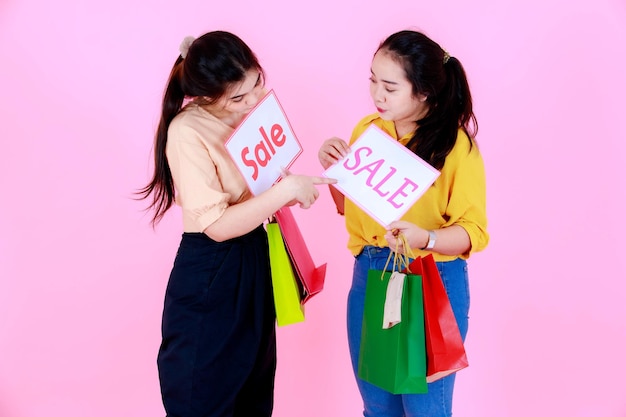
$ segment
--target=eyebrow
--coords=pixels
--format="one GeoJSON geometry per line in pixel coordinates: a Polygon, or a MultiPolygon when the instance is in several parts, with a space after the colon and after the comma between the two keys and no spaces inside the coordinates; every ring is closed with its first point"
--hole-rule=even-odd
{"type": "MultiPolygon", "coordinates": [[[[382,79],[384,80],[379,80],[382,82],[393,85],[398,85],[398,83],[393,81],[386,80],[382,79]]],[[[370,70],[372,75],[375,77],[375,75],[372,70],[370,70]]]]}
{"type": "MultiPolygon", "coordinates": [[[[246,94],[249,92],[247,92],[242,94],[241,94],[231,97],[230,100],[236,99],[242,97],[246,94]]],[[[254,85],[256,88],[256,86],[259,82],[261,78],[261,73],[259,72],[257,79],[254,85]]]]}

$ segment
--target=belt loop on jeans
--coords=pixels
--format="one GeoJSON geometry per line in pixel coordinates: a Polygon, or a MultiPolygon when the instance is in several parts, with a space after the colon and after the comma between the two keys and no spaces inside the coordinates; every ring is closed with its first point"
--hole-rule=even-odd
{"type": "Polygon", "coordinates": [[[365,245],[367,246],[364,246],[360,255],[365,255],[369,257],[374,256],[380,253],[387,248],[383,248],[375,246],[369,245],[365,245]]]}

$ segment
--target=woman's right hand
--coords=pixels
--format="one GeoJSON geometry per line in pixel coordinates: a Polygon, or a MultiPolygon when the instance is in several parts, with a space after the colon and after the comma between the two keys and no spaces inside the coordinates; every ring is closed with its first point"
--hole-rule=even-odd
{"type": "Polygon", "coordinates": [[[335,184],[338,180],[330,178],[313,176],[297,175],[290,174],[283,177],[277,185],[281,187],[289,197],[288,203],[285,205],[293,205],[297,203],[304,209],[309,208],[316,200],[320,196],[316,186],[326,184],[335,184]]]}
{"type": "Polygon", "coordinates": [[[229,205],[221,216],[215,221],[204,229],[204,234],[217,241],[222,241],[246,234],[261,224],[269,217],[282,207],[297,204],[302,208],[307,209],[315,202],[319,195],[316,185],[325,184],[335,184],[337,180],[331,178],[301,175],[293,175],[283,169],[281,180],[267,190],[257,196],[240,203],[229,205]]]}
{"type": "Polygon", "coordinates": [[[320,148],[318,152],[318,158],[323,168],[326,169],[333,165],[348,154],[350,150],[349,145],[342,139],[334,137],[325,141],[320,148]]]}

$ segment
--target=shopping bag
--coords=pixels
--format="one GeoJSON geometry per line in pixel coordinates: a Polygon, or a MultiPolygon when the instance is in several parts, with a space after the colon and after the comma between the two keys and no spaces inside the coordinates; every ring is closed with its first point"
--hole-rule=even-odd
{"type": "Polygon", "coordinates": [[[289,207],[284,206],[274,214],[281,231],[290,258],[295,269],[296,277],[299,281],[302,291],[301,298],[304,305],[310,298],[322,291],[324,284],[326,268],[326,264],[316,267],[293,215],[289,207]]]}
{"type": "Polygon", "coordinates": [[[427,393],[426,370],[426,356],[423,309],[422,277],[411,273],[405,275],[401,306],[401,321],[389,328],[383,328],[383,318],[388,285],[393,272],[385,272],[378,270],[370,270],[367,277],[364,313],[358,370],[358,377],[393,394],[427,393]]]}
{"type": "Polygon", "coordinates": [[[304,310],[301,301],[300,290],[297,282],[295,273],[286,249],[282,234],[277,223],[269,222],[266,227],[268,238],[271,274],[275,307],[278,326],[283,326],[304,321],[304,310]]]}
{"type": "Polygon", "coordinates": [[[433,382],[468,366],[468,362],[461,335],[445,289],[432,254],[424,257],[417,258],[410,264],[409,268],[414,273],[422,275],[422,280],[424,299],[424,308],[426,341],[427,357],[427,382],[433,382]]]}

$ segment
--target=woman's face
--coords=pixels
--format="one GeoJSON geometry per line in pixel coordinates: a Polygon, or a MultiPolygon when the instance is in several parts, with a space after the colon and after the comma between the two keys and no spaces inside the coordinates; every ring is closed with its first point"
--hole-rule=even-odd
{"type": "Polygon", "coordinates": [[[231,88],[227,90],[225,95],[212,105],[211,104],[212,112],[218,117],[223,118],[227,118],[234,121],[239,121],[253,109],[265,94],[263,79],[262,75],[257,69],[247,70],[244,80],[234,84],[231,88]]]}
{"type": "Polygon", "coordinates": [[[382,119],[393,121],[397,124],[413,124],[423,116],[428,110],[428,106],[425,102],[426,98],[423,94],[414,95],[412,85],[407,78],[403,67],[395,60],[391,58],[388,51],[380,50],[374,56],[371,67],[370,88],[370,93],[376,107],[382,119]]]}

